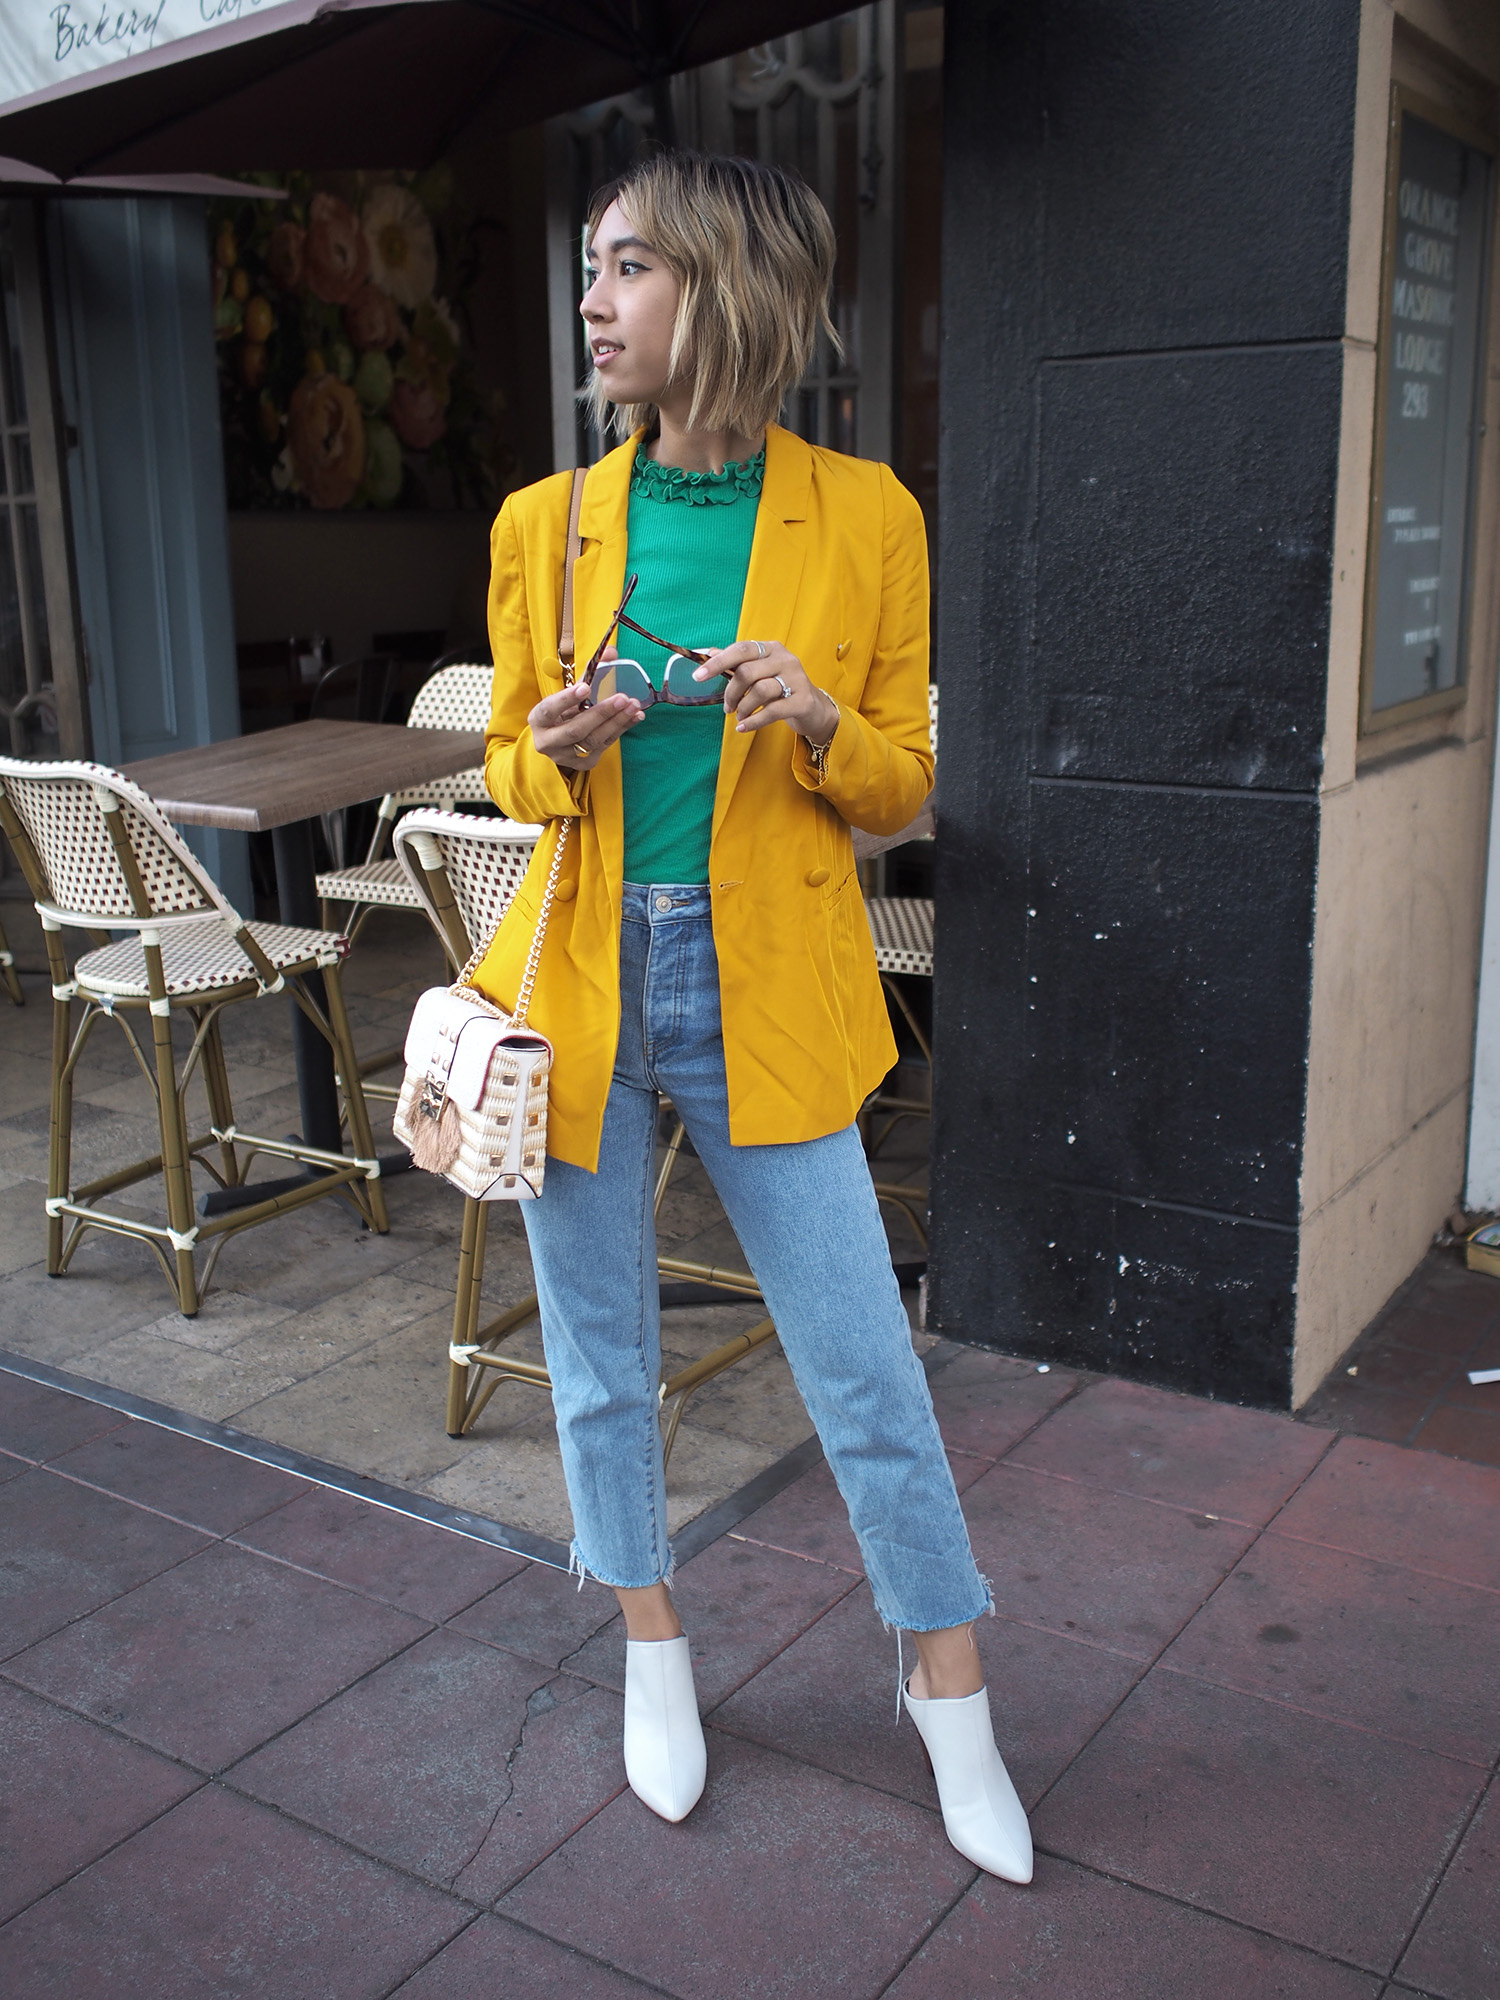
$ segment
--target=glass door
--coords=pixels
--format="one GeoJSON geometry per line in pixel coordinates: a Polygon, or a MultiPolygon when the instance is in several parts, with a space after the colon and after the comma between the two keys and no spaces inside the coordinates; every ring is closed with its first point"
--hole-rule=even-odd
{"type": "Polygon", "coordinates": [[[74,639],[71,573],[47,328],[48,322],[35,206],[28,202],[0,203],[0,413],[0,744],[11,754],[26,756],[84,756],[88,748],[83,692],[74,639]]]}

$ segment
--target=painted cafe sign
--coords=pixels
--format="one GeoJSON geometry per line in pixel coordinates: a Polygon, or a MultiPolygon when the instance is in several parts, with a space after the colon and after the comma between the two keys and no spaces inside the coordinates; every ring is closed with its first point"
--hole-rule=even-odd
{"type": "Polygon", "coordinates": [[[126,58],[140,55],[192,35],[272,13],[283,0],[138,0],[137,5],[120,0],[4,0],[4,33],[0,37],[0,103],[9,103],[126,58]]]}

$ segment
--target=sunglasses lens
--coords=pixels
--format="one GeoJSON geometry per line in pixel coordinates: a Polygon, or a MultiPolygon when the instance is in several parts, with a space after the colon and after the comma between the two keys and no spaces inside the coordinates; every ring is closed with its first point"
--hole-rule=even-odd
{"type": "Polygon", "coordinates": [[[617,693],[629,696],[644,707],[649,706],[658,698],[649,678],[640,665],[633,660],[621,659],[601,666],[594,685],[595,702],[602,702],[617,693]]]}
{"type": "Polygon", "coordinates": [[[674,654],[667,664],[663,684],[663,692],[671,701],[680,705],[697,705],[722,704],[725,676],[717,675],[707,681],[699,682],[692,677],[700,663],[681,654],[674,654]]]}

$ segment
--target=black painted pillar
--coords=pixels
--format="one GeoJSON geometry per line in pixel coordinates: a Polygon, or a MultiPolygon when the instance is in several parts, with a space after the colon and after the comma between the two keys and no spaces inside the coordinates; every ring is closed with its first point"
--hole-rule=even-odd
{"type": "Polygon", "coordinates": [[[1340,0],[949,0],[946,34],[939,903],[930,1329],[960,1339],[1274,1407],[1290,1401],[1316,863],[1359,6],[1340,0]]]}

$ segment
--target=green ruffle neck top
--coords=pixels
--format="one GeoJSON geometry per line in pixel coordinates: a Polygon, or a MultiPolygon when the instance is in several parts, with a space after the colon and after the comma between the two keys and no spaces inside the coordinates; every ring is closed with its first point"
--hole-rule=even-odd
{"type": "MultiPolygon", "coordinates": [[[[627,517],[627,571],[640,575],[629,615],[676,646],[701,650],[730,644],[737,633],[764,471],[764,448],[751,460],[727,463],[719,472],[694,472],[660,465],[638,452],[631,476],[627,517]]],[[[658,702],[621,740],[624,820],[624,877],[632,882],[703,885],[708,881],[709,846],[725,715],[718,704],[686,709],[658,702]]],[[[622,627],[618,642],[621,656],[636,659],[659,689],[670,654],[622,627]]]]}

